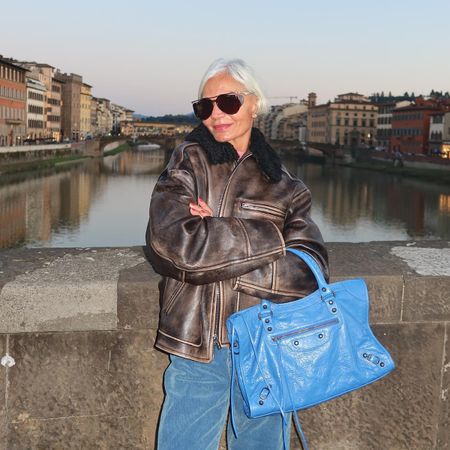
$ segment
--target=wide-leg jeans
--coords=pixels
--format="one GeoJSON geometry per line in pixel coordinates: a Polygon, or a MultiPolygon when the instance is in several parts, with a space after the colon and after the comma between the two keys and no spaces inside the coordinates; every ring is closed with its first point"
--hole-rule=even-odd
{"type": "MultiPolygon", "coordinates": [[[[230,398],[231,369],[231,355],[229,347],[215,348],[214,359],[209,363],[202,363],[171,355],[171,362],[164,375],[165,398],[161,413],[158,434],[158,450],[217,450],[228,414],[230,398]]],[[[229,419],[227,430],[228,450],[283,450],[283,430],[281,414],[252,419],[246,416],[243,409],[243,400],[236,380],[234,392],[234,417],[238,434],[236,439],[229,419]]],[[[289,440],[290,425],[287,434],[289,440]]]]}

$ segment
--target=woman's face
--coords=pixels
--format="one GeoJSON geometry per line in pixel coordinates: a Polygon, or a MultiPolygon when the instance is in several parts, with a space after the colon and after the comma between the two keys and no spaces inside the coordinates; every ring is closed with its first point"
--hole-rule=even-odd
{"type": "MultiPolygon", "coordinates": [[[[219,109],[215,102],[213,111],[210,117],[202,122],[218,142],[228,142],[232,144],[241,157],[247,151],[250,139],[253,117],[256,112],[257,106],[257,99],[255,95],[245,95],[243,104],[237,113],[230,115],[225,113],[219,109]]],[[[206,83],[203,90],[203,97],[216,97],[219,95],[234,92],[238,93],[247,91],[244,85],[234,79],[228,73],[221,73],[209,79],[206,83]]]]}

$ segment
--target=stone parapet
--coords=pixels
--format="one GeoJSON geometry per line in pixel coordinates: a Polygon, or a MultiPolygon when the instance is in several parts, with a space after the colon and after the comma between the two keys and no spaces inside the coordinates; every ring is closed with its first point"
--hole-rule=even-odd
{"type": "MultiPolygon", "coordinates": [[[[157,283],[159,279],[148,264],[140,247],[127,248],[63,249],[16,249],[0,251],[0,357],[10,355],[12,366],[0,366],[0,450],[57,449],[153,449],[159,409],[163,399],[162,374],[168,363],[168,357],[153,348],[159,310],[157,283]]],[[[331,275],[334,280],[358,277],[366,279],[371,297],[370,319],[375,334],[390,351],[397,364],[396,370],[383,380],[322,405],[300,412],[299,416],[312,449],[374,449],[437,450],[450,449],[450,345],[449,341],[450,303],[450,247],[448,242],[423,241],[419,242],[338,243],[329,244],[331,275]]],[[[299,449],[300,445],[293,435],[291,449],[299,449]]]]}

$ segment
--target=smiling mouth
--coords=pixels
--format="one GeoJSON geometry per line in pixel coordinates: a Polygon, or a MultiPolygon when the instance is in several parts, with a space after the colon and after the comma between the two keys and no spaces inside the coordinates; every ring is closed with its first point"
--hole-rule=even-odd
{"type": "Polygon", "coordinates": [[[213,128],[216,131],[224,131],[230,127],[232,125],[230,124],[221,124],[217,125],[214,125],[213,128]]]}

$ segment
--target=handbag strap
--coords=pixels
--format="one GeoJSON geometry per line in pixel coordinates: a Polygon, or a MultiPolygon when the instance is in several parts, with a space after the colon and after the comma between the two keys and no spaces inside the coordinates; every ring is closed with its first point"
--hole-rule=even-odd
{"type": "Polygon", "coordinates": [[[298,250],[293,248],[287,248],[287,251],[294,254],[306,263],[312,272],[315,278],[323,300],[327,300],[329,297],[334,295],[324,277],[322,270],[319,265],[313,257],[309,254],[303,251],[298,250]]]}
{"type": "MultiPolygon", "coordinates": [[[[294,421],[296,429],[297,429],[298,435],[302,444],[303,450],[308,450],[308,446],[306,438],[304,434],[299,420],[297,411],[295,408],[295,403],[292,394],[291,388],[286,378],[286,374],[285,370],[281,370],[279,371],[282,375],[284,384],[286,388],[289,395],[289,398],[291,402],[292,413],[294,416],[294,421]]],[[[277,341],[277,348],[278,352],[276,352],[278,357],[278,364],[281,369],[283,369],[284,366],[282,357],[282,353],[280,347],[280,345],[277,341]]],[[[283,431],[284,435],[284,442],[288,441],[287,440],[286,433],[285,427],[283,431]]]]}
{"type": "MultiPolygon", "coordinates": [[[[256,360],[258,369],[266,384],[267,388],[277,405],[282,417],[283,427],[283,442],[285,450],[289,449],[289,444],[287,436],[287,428],[290,424],[286,417],[287,413],[283,408],[277,397],[273,391],[271,383],[265,374],[261,367],[257,350],[255,344],[252,339],[250,330],[247,322],[243,316],[240,316],[247,330],[248,337],[256,360]]],[[[230,341],[232,357],[232,372],[230,392],[231,399],[230,400],[231,405],[230,410],[232,428],[236,438],[238,437],[237,429],[234,418],[234,388],[236,364],[235,361],[235,355],[239,353],[239,343],[235,335],[234,326],[231,333],[231,343],[230,341]]],[[[297,413],[295,409],[290,387],[287,383],[284,372],[282,370],[283,376],[283,381],[288,391],[291,400],[296,427],[302,444],[303,450],[308,450],[307,442],[299,421],[297,413]]],[[[280,359],[279,363],[281,363],[280,367],[283,367],[280,353],[277,357],[280,359]]]]}

